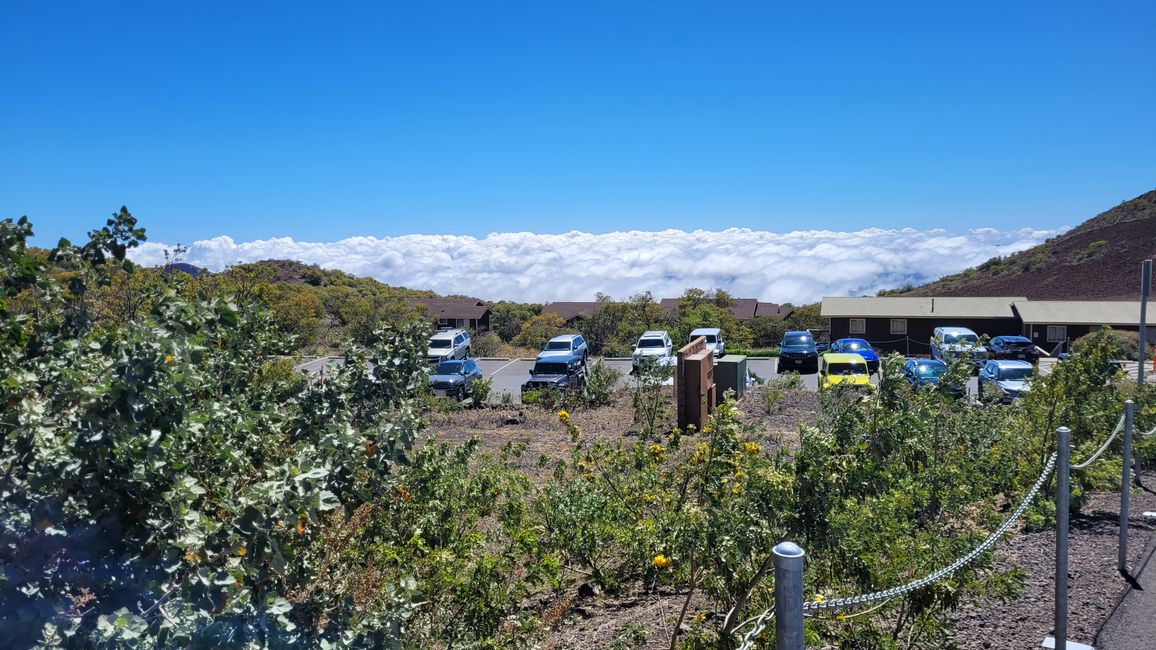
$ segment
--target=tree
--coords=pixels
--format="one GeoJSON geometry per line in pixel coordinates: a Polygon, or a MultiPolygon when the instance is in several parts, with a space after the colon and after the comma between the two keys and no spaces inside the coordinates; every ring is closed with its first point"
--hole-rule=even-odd
{"type": "Polygon", "coordinates": [[[521,331],[524,324],[533,317],[541,313],[541,305],[525,304],[503,301],[490,304],[491,314],[491,328],[504,342],[512,342],[521,331]]]}
{"type": "Polygon", "coordinates": [[[565,327],[565,323],[559,314],[551,312],[545,312],[534,316],[524,323],[520,331],[513,341],[517,345],[537,349],[541,348],[551,338],[563,332],[565,327]]]}

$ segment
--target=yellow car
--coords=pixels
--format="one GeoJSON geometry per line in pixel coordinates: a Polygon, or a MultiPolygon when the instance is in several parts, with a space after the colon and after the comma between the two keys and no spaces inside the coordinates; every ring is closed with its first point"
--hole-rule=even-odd
{"type": "Polygon", "coordinates": [[[819,389],[824,390],[839,385],[872,388],[867,361],[861,355],[853,353],[828,353],[820,357],[819,379],[819,389]]]}

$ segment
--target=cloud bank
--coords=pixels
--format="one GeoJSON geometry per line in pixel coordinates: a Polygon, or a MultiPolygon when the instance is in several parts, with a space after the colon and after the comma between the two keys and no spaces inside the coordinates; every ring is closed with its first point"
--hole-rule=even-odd
{"type": "MultiPolygon", "coordinates": [[[[302,242],[286,237],[238,243],[226,235],[192,243],[183,261],[218,272],[233,264],[270,259],[290,259],[369,277],[391,284],[439,292],[527,302],[592,300],[599,291],[618,299],[650,290],[656,297],[678,297],[686,288],[723,289],[738,297],[754,297],[769,302],[806,304],[826,296],[871,295],[881,289],[928,281],[974,266],[992,257],[1023,250],[1064,231],[1024,229],[1009,231],[985,228],[955,234],[944,230],[892,230],[871,228],[853,232],[815,230],[780,233],[743,229],[717,231],[628,231],[599,234],[572,232],[563,234],[493,233],[483,238],[445,235],[410,235],[384,238],[355,237],[333,242],[302,242]]],[[[162,265],[168,244],[148,242],[132,252],[133,261],[148,265],[162,265]]]]}

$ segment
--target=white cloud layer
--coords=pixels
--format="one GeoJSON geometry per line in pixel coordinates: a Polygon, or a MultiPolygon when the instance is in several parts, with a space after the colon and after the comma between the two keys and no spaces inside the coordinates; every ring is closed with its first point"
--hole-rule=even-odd
{"type": "MultiPolygon", "coordinates": [[[[619,299],[650,290],[655,297],[677,297],[687,288],[724,289],[737,297],[754,297],[769,302],[806,304],[826,296],[873,295],[877,290],[927,281],[974,266],[992,257],[1026,249],[1064,231],[1023,229],[1008,232],[984,227],[957,234],[941,230],[891,230],[871,228],[850,233],[817,230],[780,233],[733,228],[719,232],[668,230],[657,232],[628,231],[599,234],[572,232],[564,234],[494,233],[483,238],[443,235],[410,235],[384,238],[354,237],[335,242],[300,242],[288,237],[237,243],[226,235],[193,243],[183,260],[216,272],[238,263],[272,259],[290,259],[375,278],[385,283],[438,292],[526,302],[592,300],[598,291],[619,299]]],[[[133,260],[146,265],[162,265],[168,244],[149,242],[132,252],[133,260]]]]}

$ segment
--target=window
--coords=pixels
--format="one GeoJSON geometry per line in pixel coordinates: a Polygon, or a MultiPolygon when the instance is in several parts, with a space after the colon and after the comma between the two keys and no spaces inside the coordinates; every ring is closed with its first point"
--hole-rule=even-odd
{"type": "Polygon", "coordinates": [[[866,334],[866,320],[861,318],[851,318],[849,321],[849,334],[866,334]]]}
{"type": "Polygon", "coordinates": [[[900,335],[907,336],[907,319],[890,319],[890,334],[895,335],[900,335]]]}
{"type": "Polygon", "coordinates": [[[1047,328],[1047,341],[1051,343],[1064,342],[1067,338],[1066,326],[1062,325],[1049,325],[1047,328]]]}

